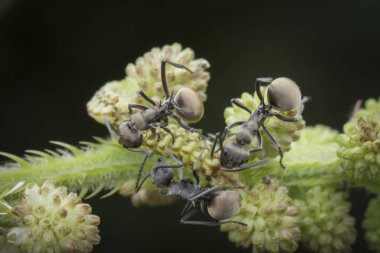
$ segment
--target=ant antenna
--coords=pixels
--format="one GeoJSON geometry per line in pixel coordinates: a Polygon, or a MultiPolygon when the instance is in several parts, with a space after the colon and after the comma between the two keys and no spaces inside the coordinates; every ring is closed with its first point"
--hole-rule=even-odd
{"type": "Polygon", "coordinates": [[[110,121],[109,121],[107,116],[103,116],[104,121],[108,131],[109,132],[111,137],[113,140],[117,140],[118,138],[118,137],[115,131],[112,126],[111,127],[110,121]]]}
{"type": "Polygon", "coordinates": [[[193,170],[193,174],[196,180],[196,184],[198,187],[200,183],[200,179],[199,176],[197,172],[197,169],[198,167],[203,154],[206,149],[207,144],[206,142],[206,138],[203,143],[201,151],[195,163],[194,162],[193,170]]]}

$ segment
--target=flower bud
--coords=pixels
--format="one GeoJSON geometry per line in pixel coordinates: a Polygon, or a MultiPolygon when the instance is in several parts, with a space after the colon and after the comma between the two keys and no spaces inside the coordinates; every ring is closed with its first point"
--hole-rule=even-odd
{"type": "Polygon", "coordinates": [[[167,64],[166,67],[166,75],[168,83],[168,88],[170,92],[173,90],[174,94],[182,87],[188,87],[196,91],[202,100],[205,101],[207,96],[205,92],[211,75],[205,70],[210,67],[206,59],[194,59],[194,52],[189,48],[183,49],[179,43],[175,43],[171,45],[166,45],[162,48],[154,48],[137,59],[135,64],[129,63],[126,68],[126,78],[122,80],[106,83],[101,89],[97,91],[93,97],[87,104],[87,110],[90,116],[100,123],[104,123],[104,117],[107,117],[111,124],[119,124],[129,117],[128,104],[137,103],[147,103],[136,93],[141,89],[156,102],[162,100],[165,96],[161,78],[161,62],[163,59],[186,66],[194,73],[191,73],[184,69],[180,69],[167,64]]]}
{"type": "Polygon", "coordinates": [[[301,241],[308,250],[319,253],[330,252],[338,253],[341,252],[351,252],[351,247],[355,241],[356,233],[354,226],[355,219],[349,215],[350,203],[345,200],[345,196],[343,192],[337,192],[332,188],[322,188],[318,186],[307,189],[302,188],[297,192],[300,192],[294,202],[298,208],[301,225],[300,225],[302,233],[301,241]]]}
{"type": "Polygon", "coordinates": [[[230,220],[242,222],[248,225],[244,226],[233,224],[223,224],[220,230],[228,232],[229,239],[238,245],[244,247],[248,247],[251,245],[259,252],[265,251],[268,252],[294,252],[298,246],[297,242],[300,238],[300,230],[298,226],[297,213],[296,209],[292,204],[292,199],[288,196],[286,187],[280,187],[275,179],[268,184],[262,183],[256,186],[251,191],[241,191],[242,201],[240,211],[234,216],[230,220]]]}
{"type": "Polygon", "coordinates": [[[47,181],[40,187],[36,184],[31,184],[26,187],[22,199],[15,205],[14,210],[18,210],[15,214],[21,219],[22,226],[15,227],[11,227],[7,233],[7,238],[8,243],[15,245],[32,253],[36,252],[88,252],[92,251],[93,245],[99,244],[100,238],[98,234],[99,217],[91,214],[91,207],[87,204],[81,204],[79,199],[76,194],[72,193],[67,194],[67,189],[64,187],[55,188],[51,182],[47,181]]]}
{"type": "Polygon", "coordinates": [[[379,100],[370,99],[365,102],[365,107],[355,112],[351,119],[344,126],[344,133],[337,138],[337,142],[339,143],[340,147],[337,154],[341,159],[341,165],[350,176],[355,179],[370,179],[375,180],[380,178],[380,138],[379,140],[380,132],[380,97],[379,100]]]}
{"type": "Polygon", "coordinates": [[[380,212],[379,214],[380,206],[380,198],[375,198],[377,199],[372,199],[369,203],[368,207],[365,214],[365,218],[362,224],[362,226],[365,230],[365,238],[368,244],[369,249],[375,252],[380,252],[380,229],[379,231],[380,223],[380,212]]]}

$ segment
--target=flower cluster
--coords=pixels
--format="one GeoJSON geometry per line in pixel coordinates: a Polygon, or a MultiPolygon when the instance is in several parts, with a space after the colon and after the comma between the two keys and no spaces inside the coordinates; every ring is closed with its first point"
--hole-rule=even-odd
{"type": "Polygon", "coordinates": [[[188,48],[183,49],[180,43],[175,43],[171,45],[166,45],[161,48],[154,48],[149,52],[138,58],[134,64],[131,63],[127,65],[126,70],[127,77],[137,80],[140,87],[155,99],[159,101],[164,95],[164,93],[161,81],[161,62],[163,59],[187,66],[193,73],[190,73],[186,70],[175,68],[171,66],[167,66],[167,78],[169,89],[175,91],[182,86],[187,86],[193,90],[198,92],[204,102],[206,99],[205,91],[207,87],[207,83],[210,78],[210,74],[204,70],[210,67],[210,65],[206,59],[194,59],[194,52],[192,49],[188,48]]]}
{"type": "Polygon", "coordinates": [[[87,204],[80,203],[80,200],[75,193],[67,193],[66,187],[60,187],[56,188],[49,180],[40,187],[35,184],[31,184],[26,187],[23,198],[13,208],[15,214],[20,218],[21,222],[20,226],[10,228],[7,234],[7,243],[15,245],[32,253],[47,252],[88,252],[92,251],[94,245],[98,244],[100,240],[98,226],[100,221],[98,216],[91,214],[91,207],[87,204]]]}
{"type": "Polygon", "coordinates": [[[166,70],[169,89],[175,92],[182,87],[188,87],[197,92],[204,102],[206,99],[206,89],[211,75],[205,70],[210,67],[209,63],[204,59],[194,59],[194,51],[189,48],[183,49],[179,43],[175,43],[171,45],[167,45],[162,48],[154,48],[142,57],[138,58],[134,64],[131,63],[127,65],[126,70],[127,75],[125,79],[118,81],[109,82],[96,92],[92,99],[87,104],[87,110],[90,116],[99,122],[104,124],[104,115],[113,123],[117,124],[124,120],[128,117],[128,104],[135,103],[144,103],[143,99],[136,94],[138,90],[142,89],[156,102],[160,101],[164,97],[164,93],[160,75],[161,61],[164,59],[187,66],[193,73],[192,74],[182,69],[175,68],[169,65],[166,70]]]}
{"type": "MultiPolygon", "coordinates": [[[[252,247],[254,252],[295,252],[301,242],[308,251],[319,253],[350,252],[356,236],[353,217],[349,215],[350,205],[344,193],[335,188],[342,180],[349,180],[380,194],[378,183],[380,176],[380,100],[370,99],[365,104],[365,108],[356,110],[351,119],[344,127],[344,134],[324,126],[306,127],[301,115],[303,104],[290,111],[280,111],[270,105],[266,107],[261,105],[257,94],[243,93],[240,99],[223,112],[227,126],[239,121],[246,122],[250,117],[249,113],[241,108],[245,106],[254,112],[258,107],[263,109],[252,122],[250,133],[233,129],[225,135],[224,150],[216,145],[216,151],[212,158],[213,136],[190,131],[171,121],[156,128],[161,123],[165,123],[160,114],[153,114],[154,122],[147,122],[144,114],[141,119],[153,130],[137,129],[142,135],[141,150],[152,150],[152,156],[146,163],[142,175],[146,174],[156,158],[167,155],[166,148],[184,164],[184,179],[191,175],[191,170],[198,161],[201,190],[214,186],[238,187],[235,193],[240,195],[239,210],[232,216],[209,216],[246,224],[226,223],[221,225],[221,230],[227,232],[230,240],[243,247],[252,247]],[[224,172],[220,167],[250,165],[266,157],[270,159],[264,165],[239,173],[224,172]],[[275,141],[281,146],[286,170],[278,169],[280,165],[274,158],[281,154],[275,141]],[[259,153],[250,148],[259,146],[260,132],[263,138],[263,148],[259,153]],[[290,118],[299,117],[299,121],[281,120],[281,116],[290,118]],[[274,140],[270,139],[268,131],[272,133],[274,140]],[[227,153],[228,147],[235,152],[227,153]]],[[[104,197],[117,193],[130,197],[134,206],[146,205],[153,206],[171,204],[177,198],[161,195],[154,184],[146,182],[139,192],[135,193],[136,178],[143,156],[129,151],[116,143],[115,138],[108,140],[96,138],[99,143],[83,142],[88,147],[80,149],[64,143],[56,142],[61,148],[56,151],[46,150],[46,152],[30,150],[24,158],[1,152],[0,154],[16,161],[0,167],[0,252],[22,253],[53,252],[90,252],[100,240],[98,226],[100,221],[98,216],[91,214],[91,206],[82,203],[76,193],[68,193],[65,187],[55,187],[49,180],[41,186],[29,182],[41,182],[51,177],[58,184],[79,192],[79,196],[92,197],[104,190],[110,190],[104,197]]],[[[160,48],[154,48],[126,67],[126,77],[119,81],[109,82],[99,89],[87,104],[88,114],[103,125],[105,116],[113,127],[130,118],[129,104],[148,105],[137,92],[142,89],[155,103],[165,98],[161,77],[162,59],[187,66],[193,73],[166,64],[166,75],[170,92],[176,93],[181,87],[189,87],[197,93],[203,103],[207,98],[205,93],[210,76],[207,70],[210,65],[205,59],[196,59],[192,50],[176,43],[160,48]]],[[[378,197],[370,202],[363,225],[370,248],[380,253],[379,214],[380,202],[378,197]]],[[[216,196],[221,196],[211,191],[201,201],[199,206],[211,207],[216,196]]],[[[190,207],[198,207],[197,200],[191,199],[191,194],[200,188],[190,186],[189,196],[184,196],[190,207]]],[[[266,102],[270,88],[262,87],[261,91],[266,102]]],[[[144,107],[133,108],[133,114],[144,107]]],[[[160,107],[169,110],[179,103],[170,107],[160,107]]],[[[224,200],[221,205],[229,207],[224,200]]],[[[280,92],[278,97],[284,98],[280,92]]]]}
{"type": "Polygon", "coordinates": [[[288,195],[288,189],[280,186],[276,180],[268,180],[256,186],[251,191],[241,191],[242,202],[240,210],[231,220],[239,221],[247,224],[247,227],[230,224],[225,224],[221,226],[221,230],[228,232],[229,239],[238,245],[244,247],[248,247],[253,244],[254,252],[294,252],[298,246],[298,241],[301,236],[297,215],[298,213],[297,208],[293,205],[292,200],[288,195]]]}
{"type": "Polygon", "coordinates": [[[352,178],[365,179],[373,179],[371,180],[379,179],[380,171],[380,99],[376,101],[375,99],[370,99],[365,102],[365,108],[359,110],[355,112],[351,120],[344,125],[344,133],[340,135],[337,141],[341,147],[338,151],[338,155],[341,159],[342,166],[352,178]]]}
{"type": "Polygon", "coordinates": [[[380,206],[380,199],[376,198],[371,200],[365,214],[365,219],[362,224],[363,228],[366,230],[365,237],[366,241],[368,242],[369,248],[375,252],[380,252],[380,229],[379,231],[380,223],[380,212],[379,214],[380,206]]]}
{"type": "Polygon", "coordinates": [[[307,248],[313,252],[324,253],[336,253],[351,252],[351,245],[355,242],[356,234],[354,226],[355,219],[349,215],[351,204],[345,200],[345,196],[343,192],[337,192],[332,188],[327,187],[323,188],[318,186],[307,189],[300,188],[294,203],[299,210],[300,226],[302,233],[301,241],[305,246],[307,248]]]}

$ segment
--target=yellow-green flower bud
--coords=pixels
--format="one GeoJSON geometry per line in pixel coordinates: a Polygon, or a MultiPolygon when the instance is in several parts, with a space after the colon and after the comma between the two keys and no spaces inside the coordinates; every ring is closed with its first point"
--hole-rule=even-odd
{"type": "Polygon", "coordinates": [[[206,59],[194,59],[195,54],[193,50],[189,48],[183,49],[180,43],[175,43],[171,45],[166,45],[161,48],[154,48],[149,52],[138,58],[134,64],[131,63],[127,65],[126,70],[127,77],[137,80],[139,85],[149,95],[158,100],[164,96],[164,92],[161,81],[161,62],[163,59],[186,66],[194,73],[192,74],[185,70],[176,68],[170,65],[166,65],[166,72],[169,90],[173,89],[176,90],[182,86],[186,86],[198,92],[198,93],[204,102],[206,99],[205,91],[207,87],[207,83],[210,78],[210,74],[204,70],[211,67],[206,59]]]}
{"type": "Polygon", "coordinates": [[[41,187],[35,184],[29,184],[25,190],[22,199],[13,207],[13,211],[21,220],[21,226],[10,228],[7,234],[8,243],[16,245],[32,253],[36,252],[88,252],[92,251],[94,245],[98,244],[100,240],[98,227],[100,220],[98,216],[91,214],[92,210],[90,206],[81,202],[76,193],[68,193],[65,187],[56,187],[49,181],[44,183],[41,187]]]}
{"type": "Polygon", "coordinates": [[[194,52],[189,48],[182,49],[181,44],[175,43],[171,45],[167,45],[162,48],[153,48],[153,49],[137,59],[135,64],[131,63],[127,65],[126,70],[127,75],[125,79],[118,81],[108,82],[99,90],[95,94],[87,104],[87,110],[90,116],[100,123],[104,123],[104,117],[105,115],[112,124],[118,124],[129,117],[128,104],[134,103],[143,104],[147,102],[140,97],[136,91],[143,89],[154,101],[159,102],[164,96],[164,92],[161,80],[160,69],[161,71],[161,60],[165,59],[177,63],[184,65],[194,72],[192,74],[183,69],[179,69],[169,65],[166,66],[166,73],[169,91],[173,90],[175,94],[178,89],[182,87],[188,87],[197,92],[204,102],[206,99],[206,89],[211,75],[205,70],[210,67],[206,59],[194,59],[194,52]]]}
{"type": "Polygon", "coordinates": [[[128,104],[136,103],[137,96],[137,92],[141,89],[136,80],[129,78],[125,79],[120,81],[114,81],[106,83],[105,85],[98,90],[87,104],[87,110],[89,115],[93,118],[100,123],[104,124],[104,116],[113,124],[117,124],[128,118],[129,113],[128,110],[128,104]]]}
{"type": "Polygon", "coordinates": [[[298,225],[297,208],[292,205],[292,200],[288,195],[288,190],[284,187],[280,187],[274,179],[269,182],[264,182],[256,186],[251,191],[241,191],[242,202],[240,210],[231,220],[247,223],[247,227],[234,224],[225,224],[221,226],[221,230],[228,232],[229,239],[238,245],[244,247],[248,247],[253,244],[254,252],[293,252],[297,249],[300,236],[300,230],[298,225]]]}
{"type": "Polygon", "coordinates": [[[296,189],[298,190],[297,199],[294,200],[295,206],[299,209],[300,225],[302,233],[301,241],[307,249],[308,249],[312,252],[323,253],[342,253],[351,252],[351,247],[355,241],[356,236],[356,232],[354,227],[355,219],[348,214],[351,206],[349,202],[345,200],[345,194],[342,192],[336,192],[334,188],[328,187],[323,188],[318,186],[307,189],[303,188],[296,189]]]}
{"type": "Polygon", "coordinates": [[[338,155],[341,159],[342,166],[354,179],[375,179],[379,178],[380,170],[380,99],[376,101],[375,99],[368,99],[365,104],[365,108],[355,112],[351,120],[344,125],[344,134],[342,134],[337,138],[337,142],[341,145],[338,151],[338,155]]]}
{"type": "MultiPolygon", "coordinates": [[[[304,128],[305,123],[301,116],[299,121],[295,122],[286,122],[275,117],[271,117],[265,121],[265,125],[275,138],[282,148],[283,152],[289,151],[291,147],[291,143],[297,141],[300,137],[300,130],[304,128]]],[[[237,121],[246,121],[250,117],[249,113],[242,109],[234,105],[231,107],[227,107],[224,112],[225,121],[227,125],[229,125],[237,121]]],[[[241,102],[247,107],[253,111],[257,108],[260,102],[256,94],[252,95],[246,92],[241,95],[241,102]]],[[[264,142],[263,147],[269,157],[273,157],[278,155],[278,152],[276,148],[271,142],[267,135],[261,130],[264,142]]],[[[297,113],[296,109],[295,111],[281,112],[284,116],[291,117],[295,117],[297,113]]],[[[256,155],[260,155],[260,153],[256,153],[256,155]]],[[[265,92],[263,89],[263,95],[265,92]]]]}
{"type": "Polygon", "coordinates": [[[0,253],[23,253],[27,252],[14,245],[9,243],[8,242],[6,235],[9,229],[2,227],[0,227],[0,253]]]}
{"type": "Polygon", "coordinates": [[[371,250],[375,252],[380,252],[380,214],[379,209],[380,211],[380,199],[376,198],[371,200],[366,211],[365,218],[362,224],[362,225],[365,230],[365,238],[368,243],[368,245],[371,250]]]}

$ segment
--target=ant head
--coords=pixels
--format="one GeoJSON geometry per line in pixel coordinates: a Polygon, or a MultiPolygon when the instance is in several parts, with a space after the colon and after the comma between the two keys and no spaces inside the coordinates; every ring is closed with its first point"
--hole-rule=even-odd
{"type": "Polygon", "coordinates": [[[241,197],[238,191],[227,190],[216,193],[213,197],[212,197],[208,204],[208,212],[211,217],[217,220],[221,220],[230,218],[238,212],[241,206],[241,197]]]}
{"type": "Polygon", "coordinates": [[[204,105],[201,99],[197,93],[193,90],[189,88],[185,87],[179,89],[173,101],[173,104],[175,108],[178,115],[179,116],[184,120],[188,122],[193,123],[197,122],[203,117],[204,111],[204,105]]]}
{"type": "Polygon", "coordinates": [[[158,187],[159,188],[164,188],[169,186],[173,179],[173,173],[172,168],[167,168],[168,165],[163,158],[159,158],[153,167],[152,172],[152,177],[154,185],[158,187]]]}
{"type": "Polygon", "coordinates": [[[221,162],[222,166],[228,169],[230,169],[238,167],[247,162],[248,162],[250,155],[249,149],[245,148],[244,146],[234,142],[230,142],[225,145],[221,151],[221,162]]]}
{"type": "Polygon", "coordinates": [[[133,128],[128,121],[124,121],[119,125],[118,130],[118,134],[119,138],[118,141],[120,144],[129,148],[137,148],[141,146],[143,141],[143,137],[141,133],[136,129],[133,128]]]}
{"type": "Polygon", "coordinates": [[[267,90],[267,95],[270,106],[271,105],[280,111],[287,111],[299,108],[301,105],[301,94],[300,90],[298,86],[295,82],[288,78],[284,77],[280,77],[272,81],[267,90]]]}

